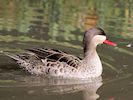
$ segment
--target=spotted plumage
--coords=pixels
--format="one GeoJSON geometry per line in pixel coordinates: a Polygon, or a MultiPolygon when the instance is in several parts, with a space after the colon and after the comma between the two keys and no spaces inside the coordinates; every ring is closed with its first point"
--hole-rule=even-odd
{"type": "Polygon", "coordinates": [[[5,54],[7,55],[15,60],[19,64],[22,69],[27,71],[28,72],[33,75],[49,77],[58,77],[77,78],[84,78],[97,77],[101,75],[102,71],[102,65],[99,57],[96,51],[96,49],[97,45],[103,43],[105,40],[107,44],[108,43],[109,43],[106,39],[106,38],[105,34],[103,30],[99,28],[92,28],[88,30],[87,30],[84,35],[83,42],[84,54],[84,58],[82,59],[73,55],[69,54],[66,53],[60,50],[49,49],[39,48],[27,49],[27,51],[23,53],[19,54],[5,54]]]}
{"type": "Polygon", "coordinates": [[[81,63],[81,59],[78,57],[76,57],[70,54],[68,54],[60,50],[56,50],[40,48],[35,48],[33,49],[27,49],[27,52],[20,54],[16,55],[12,54],[8,54],[9,57],[10,55],[10,57],[15,59],[22,69],[25,70],[33,75],[37,75],[37,76],[41,75],[48,76],[63,76],[63,75],[76,72],[76,71],[81,63]]]}

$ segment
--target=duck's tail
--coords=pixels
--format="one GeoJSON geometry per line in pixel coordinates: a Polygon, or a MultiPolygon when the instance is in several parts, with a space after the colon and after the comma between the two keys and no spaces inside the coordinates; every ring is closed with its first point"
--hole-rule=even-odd
{"type": "Polygon", "coordinates": [[[18,63],[19,67],[26,71],[27,72],[31,74],[38,75],[41,73],[43,73],[37,69],[40,67],[37,67],[41,65],[36,62],[38,61],[35,55],[29,53],[15,54],[9,53],[5,53],[5,55],[6,55],[14,60],[18,63]]]}
{"type": "Polygon", "coordinates": [[[16,54],[8,53],[7,52],[3,54],[5,54],[5,55],[11,58],[16,61],[24,61],[20,56],[16,54]]]}

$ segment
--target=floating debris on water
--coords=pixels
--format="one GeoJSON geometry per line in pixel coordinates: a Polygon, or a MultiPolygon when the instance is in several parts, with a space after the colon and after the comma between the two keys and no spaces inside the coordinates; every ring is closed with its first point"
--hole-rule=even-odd
{"type": "Polygon", "coordinates": [[[127,44],[126,47],[128,47],[128,48],[132,46],[132,44],[127,44]]]}

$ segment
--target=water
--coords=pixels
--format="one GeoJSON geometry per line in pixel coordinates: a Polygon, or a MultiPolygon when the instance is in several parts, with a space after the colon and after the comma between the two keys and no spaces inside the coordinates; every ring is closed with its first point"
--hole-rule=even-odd
{"type": "Polygon", "coordinates": [[[133,14],[132,9],[133,5],[133,1],[115,0],[108,1],[104,0],[64,0],[1,0],[0,3],[0,100],[40,100],[105,100],[133,100],[133,94],[132,92],[133,88],[133,65],[132,61],[133,57],[133,36],[132,32],[133,24],[132,26],[133,20],[132,21],[133,14]],[[109,39],[116,42],[118,45],[118,47],[112,47],[105,45],[98,45],[98,52],[101,58],[103,65],[104,72],[103,70],[102,78],[100,77],[95,79],[85,80],[58,79],[53,78],[51,79],[40,77],[32,76],[19,69],[18,65],[11,59],[2,54],[5,52],[23,52],[23,50],[27,48],[40,47],[59,49],[64,51],[78,56],[83,57],[82,50],[82,44],[83,32],[87,29],[95,26],[99,26],[104,29],[109,39]]]}

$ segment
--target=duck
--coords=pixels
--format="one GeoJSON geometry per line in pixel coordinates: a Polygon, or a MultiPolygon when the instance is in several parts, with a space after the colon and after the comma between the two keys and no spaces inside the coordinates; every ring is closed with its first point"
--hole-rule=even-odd
{"type": "Polygon", "coordinates": [[[96,50],[98,44],[107,44],[111,46],[117,46],[117,44],[108,40],[105,33],[103,29],[98,27],[94,27],[89,29],[84,32],[83,41],[83,51],[84,55],[83,59],[82,59],[71,54],[69,54],[60,50],[51,49],[41,48],[34,48],[26,49],[26,51],[22,53],[18,54],[7,53],[6,55],[10,57],[15,60],[20,67],[21,68],[25,71],[31,74],[31,75],[49,77],[54,77],[73,78],[90,78],[97,77],[101,76],[103,70],[101,61],[96,50]]]}

